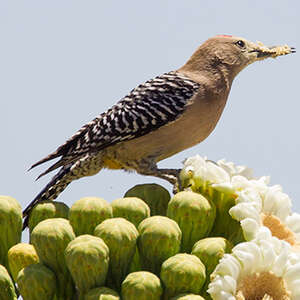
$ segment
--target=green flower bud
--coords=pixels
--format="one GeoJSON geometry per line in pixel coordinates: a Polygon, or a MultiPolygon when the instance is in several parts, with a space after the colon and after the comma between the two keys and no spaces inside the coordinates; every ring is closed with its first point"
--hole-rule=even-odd
{"type": "Polygon", "coordinates": [[[108,285],[113,288],[120,289],[122,282],[128,273],[129,271],[130,264],[134,256],[136,249],[136,241],[138,236],[138,232],[135,226],[124,218],[115,218],[111,219],[108,219],[104,221],[95,228],[94,235],[99,237],[103,239],[103,240],[109,248],[110,252],[110,261],[108,281],[108,285]]]}
{"type": "MultiPolygon", "coordinates": [[[[193,191],[201,194],[215,204],[216,208],[216,216],[214,224],[210,234],[210,236],[220,236],[224,237],[235,244],[244,241],[242,230],[240,224],[229,215],[229,210],[235,203],[236,196],[231,188],[228,188],[228,185],[231,181],[231,172],[227,172],[228,167],[222,167],[219,165],[197,155],[185,160],[183,169],[181,170],[180,177],[183,188],[189,186],[193,191]]],[[[242,171],[237,168],[232,172],[238,174],[242,171]]]]}
{"type": "Polygon", "coordinates": [[[66,204],[62,202],[52,201],[44,201],[42,202],[37,204],[32,210],[29,217],[29,224],[28,222],[29,231],[32,232],[33,228],[40,222],[46,219],[53,218],[63,218],[68,219],[69,209],[69,208],[66,204]]]}
{"type": "Polygon", "coordinates": [[[19,271],[29,265],[38,263],[39,259],[35,249],[33,245],[24,243],[19,243],[10,248],[8,252],[8,261],[9,269],[14,280],[15,281],[16,281],[19,271]]]}
{"type": "Polygon", "coordinates": [[[56,291],[57,300],[61,299],[66,300],[72,299],[74,292],[74,288],[71,276],[67,268],[64,255],[65,248],[75,237],[72,227],[68,221],[68,220],[61,218],[53,218],[42,221],[36,225],[31,234],[31,241],[35,248],[41,262],[54,271],[57,278],[57,293],[56,291]]]}
{"type": "Polygon", "coordinates": [[[85,295],[84,300],[120,300],[120,298],[119,294],[115,291],[109,288],[105,287],[101,287],[99,288],[95,288],[91,290],[85,295]]]}
{"type": "Polygon", "coordinates": [[[209,201],[203,196],[197,193],[189,191],[183,191],[178,193],[173,197],[169,203],[167,212],[167,216],[177,222],[182,232],[182,237],[181,252],[190,253],[193,246],[198,240],[202,238],[207,236],[210,232],[214,223],[216,211],[215,205],[209,201]]]}
{"type": "Polygon", "coordinates": [[[207,299],[211,299],[207,292],[208,286],[210,282],[210,275],[218,264],[220,259],[224,256],[225,253],[230,253],[232,248],[232,244],[224,238],[220,237],[210,237],[198,241],[193,247],[191,254],[196,255],[202,262],[206,268],[206,281],[203,287],[202,291],[202,295],[207,299]]]}
{"type": "Polygon", "coordinates": [[[183,293],[171,298],[170,300],[205,300],[202,296],[194,294],[187,293],[183,293]]]}
{"type": "Polygon", "coordinates": [[[159,278],[155,275],[149,272],[143,271],[138,272],[130,273],[125,279],[122,284],[122,300],[160,300],[163,292],[163,289],[159,278]]]}
{"type": "Polygon", "coordinates": [[[22,225],[22,210],[21,206],[17,200],[9,196],[0,196],[0,221],[1,219],[0,226],[0,263],[6,267],[8,267],[7,258],[7,253],[10,248],[21,241],[22,225]]]}
{"type": "Polygon", "coordinates": [[[160,277],[165,287],[164,295],[164,299],[168,299],[181,293],[189,293],[200,294],[201,289],[204,283],[206,278],[205,271],[205,267],[198,257],[190,254],[181,253],[169,258],[162,264],[160,277]]]}
{"type": "Polygon", "coordinates": [[[79,299],[83,299],[84,294],[88,292],[92,288],[104,285],[106,279],[109,263],[109,250],[107,246],[101,238],[89,235],[81,235],[70,242],[65,250],[65,256],[67,265],[73,279],[79,291],[79,299]]]}
{"type": "Polygon", "coordinates": [[[137,227],[138,227],[139,223],[146,218],[150,217],[150,209],[148,205],[142,200],[136,197],[126,197],[124,198],[117,199],[113,201],[112,201],[111,205],[113,210],[113,216],[115,217],[119,217],[124,218],[131,222],[132,223],[137,227]]]}
{"type": "Polygon", "coordinates": [[[146,202],[150,209],[151,216],[158,215],[166,216],[167,207],[170,200],[170,195],[168,191],[163,187],[157,184],[140,184],[142,185],[137,185],[132,188],[125,193],[125,197],[137,197],[141,199],[145,202],[146,202]]]}
{"type": "Polygon", "coordinates": [[[0,299],[7,300],[17,300],[17,296],[16,294],[14,285],[12,280],[8,272],[4,266],[0,265],[0,299]]]}
{"type": "Polygon", "coordinates": [[[193,247],[191,253],[199,258],[206,267],[206,271],[207,277],[211,274],[219,262],[219,260],[223,257],[225,253],[230,253],[232,248],[232,244],[224,238],[220,237],[210,237],[198,241],[193,247]]]}
{"type": "Polygon", "coordinates": [[[69,213],[69,219],[72,226],[77,237],[78,236],[84,234],[88,234],[93,235],[94,230],[96,226],[106,219],[112,218],[112,208],[110,204],[105,200],[101,198],[95,197],[84,197],[75,202],[71,207],[69,213]]]}
{"type": "Polygon", "coordinates": [[[19,290],[21,295],[24,300],[53,300],[56,290],[56,278],[54,272],[49,269],[44,265],[39,263],[37,264],[33,264],[26,267],[22,269],[19,273],[17,277],[17,282],[19,290]]]}
{"type": "Polygon", "coordinates": [[[138,247],[142,265],[143,269],[154,273],[159,275],[160,271],[161,265],[166,259],[178,253],[180,249],[181,239],[182,234],[178,224],[174,221],[166,217],[162,216],[153,216],[142,221],[138,228],[140,235],[138,239],[138,247]]]}
{"type": "Polygon", "coordinates": [[[230,193],[225,193],[217,191],[214,191],[210,199],[215,203],[216,207],[216,218],[210,236],[221,236],[225,238],[234,244],[234,245],[243,241],[244,239],[243,232],[239,222],[235,220],[230,216],[229,212],[230,208],[236,204],[236,196],[230,193]]]}

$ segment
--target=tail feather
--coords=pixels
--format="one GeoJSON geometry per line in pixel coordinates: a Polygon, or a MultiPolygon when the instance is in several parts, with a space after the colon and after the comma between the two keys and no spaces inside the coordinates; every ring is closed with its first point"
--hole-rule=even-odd
{"type": "Polygon", "coordinates": [[[72,178],[68,178],[72,164],[69,164],[61,169],[51,180],[45,187],[33,200],[25,209],[23,212],[23,216],[24,220],[23,225],[23,230],[27,227],[28,223],[28,219],[31,211],[36,204],[43,201],[48,200],[52,200],[56,199],[59,194],[65,189],[72,180],[72,178]]]}
{"type": "MultiPolygon", "coordinates": [[[[36,204],[43,201],[48,200],[52,200],[56,199],[61,192],[74,180],[78,179],[85,176],[89,176],[93,175],[97,173],[102,169],[102,165],[101,156],[97,153],[89,153],[77,160],[70,163],[66,163],[60,170],[51,180],[46,186],[34,199],[26,208],[23,212],[24,221],[23,225],[23,229],[27,228],[28,222],[28,218],[31,211],[36,204]]],[[[53,168],[57,165],[55,164],[53,168]]]]}
{"type": "MultiPolygon", "coordinates": [[[[28,170],[29,171],[37,166],[42,164],[46,162],[62,156],[61,162],[62,160],[63,164],[60,165],[65,165],[70,162],[75,160],[77,158],[83,154],[82,152],[86,153],[88,151],[74,151],[77,150],[76,146],[82,135],[86,134],[85,133],[89,128],[90,124],[86,124],[79,130],[70,138],[63,144],[54,151],[47,156],[32,165],[28,170]]],[[[98,119],[96,118],[94,121],[98,119]]]]}
{"type": "Polygon", "coordinates": [[[58,161],[52,165],[37,177],[36,180],[40,179],[42,177],[52,171],[58,168],[72,163],[78,159],[79,157],[80,156],[75,156],[73,157],[64,157],[62,158],[58,161]]]}
{"type": "Polygon", "coordinates": [[[56,158],[62,155],[63,154],[61,154],[56,151],[57,152],[52,153],[49,155],[40,160],[32,165],[28,170],[29,171],[36,167],[37,166],[42,164],[48,161],[56,158]]]}
{"type": "Polygon", "coordinates": [[[63,164],[61,160],[59,160],[59,161],[52,165],[37,177],[36,180],[40,179],[42,177],[52,171],[62,166],[63,164]]]}

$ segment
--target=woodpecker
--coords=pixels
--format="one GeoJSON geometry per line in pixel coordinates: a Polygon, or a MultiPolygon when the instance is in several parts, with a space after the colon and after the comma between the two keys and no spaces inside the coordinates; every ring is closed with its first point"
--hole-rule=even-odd
{"type": "Polygon", "coordinates": [[[60,170],[34,199],[22,213],[25,218],[24,227],[26,227],[30,211],[40,201],[56,199],[61,192],[74,180],[86,176],[94,175],[104,168],[134,171],[140,174],[155,176],[166,180],[173,184],[177,183],[179,170],[173,169],[160,169],[156,166],[158,162],[199,143],[209,136],[219,120],[227,100],[233,80],[238,73],[248,65],[259,60],[295,52],[294,48],[286,46],[269,48],[260,43],[253,43],[243,38],[227,35],[220,35],[209,39],[200,46],[186,63],[178,70],[169,72],[148,81],[138,86],[113,106],[85,125],[54,152],[32,165],[31,169],[43,163],[56,158],[61,158],[38,177],[38,178],[60,167],[60,170]]]}

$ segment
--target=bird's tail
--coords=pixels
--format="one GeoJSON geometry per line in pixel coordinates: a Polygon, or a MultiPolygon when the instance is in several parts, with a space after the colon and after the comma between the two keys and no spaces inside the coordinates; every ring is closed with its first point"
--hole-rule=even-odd
{"type": "Polygon", "coordinates": [[[28,225],[28,221],[30,213],[34,206],[38,203],[47,200],[53,200],[57,198],[60,193],[64,190],[73,179],[70,171],[71,171],[72,164],[63,167],[51,180],[45,187],[34,199],[25,209],[23,212],[23,216],[24,220],[23,225],[23,231],[28,225]]]}

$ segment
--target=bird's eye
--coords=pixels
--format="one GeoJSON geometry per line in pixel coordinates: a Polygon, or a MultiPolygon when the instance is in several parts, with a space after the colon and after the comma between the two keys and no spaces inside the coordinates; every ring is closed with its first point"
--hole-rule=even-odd
{"type": "Polygon", "coordinates": [[[241,40],[239,40],[236,42],[236,46],[237,44],[240,48],[244,48],[245,46],[245,42],[241,40]]]}

